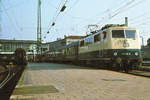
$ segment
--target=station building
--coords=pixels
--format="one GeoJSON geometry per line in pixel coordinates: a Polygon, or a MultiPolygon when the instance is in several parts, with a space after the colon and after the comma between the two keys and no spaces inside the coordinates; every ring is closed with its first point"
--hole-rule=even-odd
{"type": "MultiPolygon", "coordinates": [[[[37,54],[36,49],[36,47],[37,41],[33,40],[12,40],[4,39],[0,39],[0,54],[13,54],[17,47],[18,48],[23,48],[29,56],[29,54],[37,54]]],[[[54,51],[55,50],[59,47],[67,45],[80,39],[84,37],[85,36],[64,36],[64,39],[58,39],[55,41],[46,43],[42,43],[42,53],[50,51],[54,51]]]]}
{"type": "Polygon", "coordinates": [[[35,48],[37,42],[33,40],[12,40],[4,39],[0,39],[0,54],[13,54],[16,49],[19,48],[23,48],[27,53],[28,54],[32,54],[35,48]]]}
{"type": "Polygon", "coordinates": [[[14,53],[17,48],[22,48],[26,51],[27,57],[27,59],[32,59],[32,61],[37,53],[36,51],[36,47],[37,41],[31,40],[12,40],[4,39],[0,39],[0,55],[3,54],[7,55],[11,54],[15,54],[14,53]]]}
{"type": "MultiPolygon", "coordinates": [[[[37,50],[37,41],[33,40],[12,40],[4,39],[0,39],[0,55],[3,54],[13,54],[17,48],[22,48],[26,51],[27,57],[28,60],[31,61],[35,60],[35,58],[37,53],[36,48],[37,50]]],[[[42,43],[42,54],[47,53],[53,51],[54,51],[58,48],[62,46],[64,46],[76,41],[77,41],[82,38],[84,38],[84,36],[64,36],[64,38],[62,39],[58,39],[55,41],[46,43],[42,43]]]]}

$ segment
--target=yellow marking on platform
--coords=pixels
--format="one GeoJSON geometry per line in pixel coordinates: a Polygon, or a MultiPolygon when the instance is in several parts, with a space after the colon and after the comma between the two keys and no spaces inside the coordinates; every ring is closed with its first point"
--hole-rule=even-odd
{"type": "Polygon", "coordinates": [[[29,86],[23,86],[19,87],[19,86],[15,88],[14,93],[13,91],[13,95],[27,95],[30,94],[28,95],[35,94],[40,94],[53,93],[57,93],[58,91],[55,87],[51,85],[41,86],[31,86],[27,85],[29,86]]]}
{"type": "Polygon", "coordinates": [[[32,96],[11,96],[10,100],[37,100],[32,96]]]}

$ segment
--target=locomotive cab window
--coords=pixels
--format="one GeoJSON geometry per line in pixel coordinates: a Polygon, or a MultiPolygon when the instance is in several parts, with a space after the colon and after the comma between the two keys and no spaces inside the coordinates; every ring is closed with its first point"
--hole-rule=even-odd
{"type": "Polygon", "coordinates": [[[136,30],[125,30],[126,36],[126,38],[134,38],[135,40],[136,36],[136,30]]]}
{"type": "Polygon", "coordinates": [[[124,38],[125,37],[124,34],[124,30],[112,30],[112,38],[124,38]]]}
{"type": "Polygon", "coordinates": [[[112,30],[112,38],[136,38],[136,30],[112,30]]]}
{"type": "Polygon", "coordinates": [[[100,34],[98,34],[94,36],[94,42],[100,41],[100,34]]]}

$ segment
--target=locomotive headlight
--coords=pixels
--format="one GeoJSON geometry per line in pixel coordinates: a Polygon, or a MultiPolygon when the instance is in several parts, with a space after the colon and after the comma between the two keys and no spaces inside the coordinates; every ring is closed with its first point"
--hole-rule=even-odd
{"type": "Polygon", "coordinates": [[[117,52],[114,52],[114,56],[117,56],[117,52]]]}
{"type": "Polygon", "coordinates": [[[138,52],[135,52],[135,55],[138,56],[138,52]]]}
{"type": "Polygon", "coordinates": [[[128,54],[131,55],[131,53],[128,54]]]}

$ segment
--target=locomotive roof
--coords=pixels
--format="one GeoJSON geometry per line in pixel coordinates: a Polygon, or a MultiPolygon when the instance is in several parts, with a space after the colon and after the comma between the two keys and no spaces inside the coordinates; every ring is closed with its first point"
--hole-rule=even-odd
{"type": "Polygon", "coordinates": [[[101,30],[97,30],[97,32],[86,37],[79,40],[80,41],[85,40],[83,39],[89,38],[95,35],[100,33],[101,32],[105,31],[109,29],[116,29],[114,28],[121,29],[137,29],[134,27],[129,27],[124,25],[120,25],[116,24],[117,25],[110,25],[112,24],[108,25],[107,27],[107,25],[101,28],[101,30]]]}

